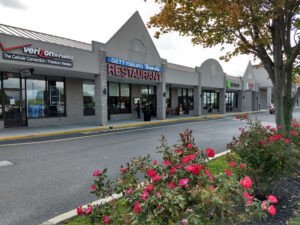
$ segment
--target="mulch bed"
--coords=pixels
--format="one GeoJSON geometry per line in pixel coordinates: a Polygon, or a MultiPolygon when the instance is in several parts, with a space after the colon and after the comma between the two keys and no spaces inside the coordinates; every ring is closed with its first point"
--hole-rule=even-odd
{"type": "Polygon", "coordinates": [[[270,215],[268,216],[266,220],[258,221],[260,220],[255,220],[250,223],[247,223],[247,225],[280,225],[285,224],[283,225],[289,224],[288,222],[290,218],[291,218],[295,215],[294,213],[296,209],[297,211],[297,204],[300,200],[300,176],[293,176],[295,177],[290,177],[282,179],[282,180],[275,185],[272,189],[270,194],[271,194],[277,197],[278,201],[278,203],[274,204],[274,205],[276,209],[276,213],[274,216],[270,215]]]}

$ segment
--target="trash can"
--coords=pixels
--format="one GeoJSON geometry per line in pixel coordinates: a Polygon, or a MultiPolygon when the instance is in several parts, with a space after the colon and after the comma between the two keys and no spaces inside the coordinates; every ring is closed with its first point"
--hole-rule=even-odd
{"type": "Polygon", "coordinates": [[[144,117],[144,121],[151,121],[151,117],[152,111],[150,110],[143,110],[144,117]]]}

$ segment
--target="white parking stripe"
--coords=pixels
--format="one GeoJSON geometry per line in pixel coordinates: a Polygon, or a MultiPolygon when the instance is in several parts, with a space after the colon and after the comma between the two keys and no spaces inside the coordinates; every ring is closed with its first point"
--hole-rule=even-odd
{"type": "Polygon", "coordinates": [[[12,162],[4,160],[5,161],[0,161],[0,167],[5,167],[9,166],[14,165],[12,162]]]}

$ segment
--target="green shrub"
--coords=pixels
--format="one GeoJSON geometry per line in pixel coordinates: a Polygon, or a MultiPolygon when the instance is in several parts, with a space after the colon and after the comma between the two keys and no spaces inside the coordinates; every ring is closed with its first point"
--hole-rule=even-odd
{"type": "Polygon", "coordinates": [[[102,193],[109,193],[114,192],[123,194],[122,201],[111,201],[109,204],[94,206],[91,212],[86,213],[86,209],[79,208],[78,214],[89,214],[93,222],[99,224],[165,224],[169,225],[196,224],[230,224],[247,221],[254,217],[262,217],[266,216],[266,211],[263,207],[269,208],[269,212],[275,214],[275,208],[271,205],[272,201],[265,201],[266,206],[262,206],[261,202],[251,195],[253,191],[251,179],[247,176],[242,178],[242,180],[238,179],[235,173],[231,173],[228,166],[225,173],[221,173],[217,175],[211,173],[209,169],[208,158],[214,156],[214,150],[208,149],[204,152],[196,146],[190,130],[186,130],[184,134],[180,134],[180,142],[172,147],[167,144],[165,138],[162,136],[161,145],[158,149],[163,158],[162,162],[149,162],[149,156],[142,158],[141,157],[132,159],[126,166],[121,166],[121,178],[113,182],[106,181],[106,169],[102,172],[96,171],[96,179],[91,192],[103,197],[102,193]],[[139,185],[137,177],[143,173],[145,181],[139,185]]]}
{"type": "Polygon", "coordinates": [[[235,162],[237,169],[235,171],[239,177],[247,175],[250,176],[253,181],[255,195],[262,198],[265,197],[271,187],[282,177],[290,174],[294,166],[294,151],[292,147],[291,142],[281,130],[267,126],[266,127],[262,126],[260,122],[256,120],[254,121],[249,119],[245,116],[240,119],[247,120],[247,125],[245,129],[241,129],[241,135],[237,138],[234,137],[232,142],[226,147],[231,150],[231,154],[228,154],[227,159],[230,162],[235,162]],[[241,169],[239,168],[242,163],[245,167],[241,169]],[[234,154],[238,157],[233,157],[232,154],[234,154]]]}

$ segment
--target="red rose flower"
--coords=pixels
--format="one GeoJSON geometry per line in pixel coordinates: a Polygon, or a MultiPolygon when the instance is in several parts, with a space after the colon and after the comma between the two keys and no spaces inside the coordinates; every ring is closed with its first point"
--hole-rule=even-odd
{"type": "Polygon", "coordinates": [[[207,155],[209,157],[214,157],[215,155],[214,150],[209,148],[206,149],[207,155]]]}

